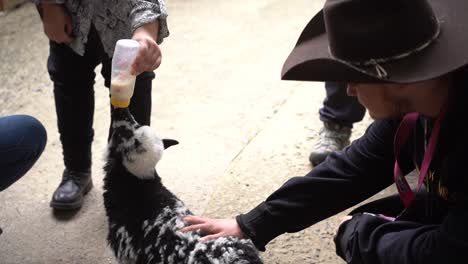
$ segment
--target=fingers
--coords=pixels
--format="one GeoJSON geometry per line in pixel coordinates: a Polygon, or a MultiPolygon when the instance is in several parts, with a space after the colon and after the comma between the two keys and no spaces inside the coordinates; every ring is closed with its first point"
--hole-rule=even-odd
{"type": "Polygon", "coordinates": [[[214,240],[223,236],[221,233],[217,233],[219,234],[214,234],[205,236],[200,239],[200,241],[205,242],[209,241],[210,240],[214,240]]]}
{"type": "Polygon", "coordinates": [[[340,224],[341,225],[345,222],[351,219],[352,217],[353,216],[348,216],[350,215],[342,217],[340,224]]]}
{"type": "Polygon", "coordinates": [[[339,229],[343,224],[353,218],[352,217],[352,216],[349,215],[347,216],[342,217],[340,222],[338,226],[338,231],[339,229]]]}
{"type": "MultiPolygon", "coordinates": [[[[178,231],[185,233],[186,232],[197,231],[199,230],[204,231],[209,233],[211,228],[209,225],[205,224],[198,224],[194,225],[191,225],[183,228],[178,231]]],[[[205,242],[210,240],[214,240],[218,238],[223,236],[223,233],[214,233],[216,234],[211,234],[200,238],[200,241],[205,242]]]]}
{"type": "Polygon", "coordinates": [[[184,232],[198,231],[198,230],[212,234],[205,236],[200,239],[200,241],[205,242],[210,240],[214,240],[218,238],[223,236],[223,232],[220,232],[216,230],[207,218],[194,216],[187,216],[182,220],[185,222],[189,225],[179,230],[179,231],[184,232]]]}
{"type": "Polygon", "coordinates": [[[182,232],[187,232],[199,230],[207,232],[210,232],[210,226],[206,218],[195,216],[187,216],[183,218],[183,221],[189,225],[185,227],[180,230],[182,232]]]}
{"type": "Polygon", "coordinates": [[[152,66],[151,67],[153,70],[159,68],[159,67],[161,64],[162,60],[162,56],[160,55],[158,56],[157,56],[152,66]]]}
{"type": "Polygon", "coordinates": [[[245,236],[240,229],[235,219],[213,219],[195,216],[187,216],[182,220],[189,225],[179,230],[182,232],[195,231],[200,230],[209,234],[199,239],[202,241],[206,241],[216,239],[220,237],[226,237],[231,236],[240,238],[244,238],[245,236]]]}
{"type": "Polygon", "coordinates": [[[64,43],[68,44],[72,42],[73,40],[73,39],[69,34],[64,32],[64,34],[61,34],[60,43],[64,43]]]}
{"type": "Polygon", "coordinates": [[[184,232],[188,232],[200,230],[204,231],[204,228],[206,228],[206,225],[204,224],[199,224],[197,225],[193,225],[187,226],[181,229],[180,230],[180,231],[186,233],[184,232]]]}
{"type": "Polygon", "coordinates": [[[204,232],[211,233],[215,233],[217,232],[213,226],[212,221],[212,220],[203,217],[193,216],[187,216],[183,218],[183,221],[189,225],[179,230],[182,232],[187,232],[200,230],[204,232]]]}
{"type": "Polygon", "coordinates": [[[183,221],[190,225],[197,224],[199,224],[207,222],[207,219],[203,217],[195,216],[187,216],[183,218],[183,221]]]}
{"type": "Polygon", "coordinates": [[[140,63],[137,61],[141,60],[139,55],[136,56],[138,57],[136,57],[134,62],[132,63],[131,70],[131,74],[136,76],[140,74],[142,72],[141,69],[140,63]]]}
{"type": "Polygon", "coordinates": [[[72,37],[73,35],[73,26],[71,21],[72,20],[68,21],[65,25],[66,41],[70,42],[74,39],[72,37]]]}
{"type": "Polygon", "coordinates": [[[132,74],[137,75],[145,71],[152,71],[156,69],[160,66],[162,59],[161,52],[158,45],[152,40],[144,38],[146,39],[136,39],[140,44],[140,50],[132,65],[132,74]]]}

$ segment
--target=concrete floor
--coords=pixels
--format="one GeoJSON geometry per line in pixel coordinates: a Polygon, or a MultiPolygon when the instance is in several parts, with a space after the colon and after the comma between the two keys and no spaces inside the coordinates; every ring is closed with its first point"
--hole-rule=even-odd
{"type": "MultiPolygon", "coordinates": [[[[168,4],[171,36],[162,43],[163,62],[154,81],[152,126],[163,137],[177,139],[181,144],[167,151],[158,168],[165,184],[184,201],[195,213],[216,217],[231,217],[250,209],[263,200],[290,177],[305,174],[311,169],[307,158],[321,124],[318,117],[318,110],[324,97],[323,83],[280,82],[280,69],[303,27],[324,2],[312,0],[258,0],[220,1],[200,0],[196,1],[170,0],[168,4]]],[[[19,113],[35,115],[47,128],[49,138],[45,152],[32,170],[12,187],[0,194],[0,225],[4,231],[0,238],[0,264],[55,263],[116,263],[105,242],[107,224],[102,203],[102,157],[104,152],[109,121],[108,95],[101,76],[97,76],[93,175],[95,187],[88,196],[82,209],[74,214],[63,215],[54,213],[49,207],[50,196],[58,184],[63,169],[51,85],[45,66],[48,52],[48,43],[33,4],[26,4],[0,18],[0,85],[1,115],[19,113]]],[[[334,255],[333,237],[339,217],[333,217],[296,234],[286,234],[272,241],[262,255],[266,263],[344,263],[334,255]]],[[[368,118],[355,126],[353,137],[359,137],[370,122],[368,118]]]]}

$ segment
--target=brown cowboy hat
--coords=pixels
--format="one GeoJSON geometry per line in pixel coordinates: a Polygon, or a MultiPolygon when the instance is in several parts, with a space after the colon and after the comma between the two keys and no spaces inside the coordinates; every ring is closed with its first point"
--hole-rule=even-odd
{"type": "Polygon", "coordinates": [[[327,0],[322,10],[312,18],[303,31],[296,45],[284,64],[282,72],[282,80],[323,81],[410,83],[434,78],[455,70],[468,63],[468,0],[327,0]]]}

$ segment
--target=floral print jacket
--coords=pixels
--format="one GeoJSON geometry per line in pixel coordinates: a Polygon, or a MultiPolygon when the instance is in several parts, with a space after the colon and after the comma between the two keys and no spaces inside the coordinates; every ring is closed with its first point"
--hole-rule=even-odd
{"type": "Polygon", "coordinates": [[[157,42],[159,45],[169,34],[166,19],[168,14],[167,13],[164,0],[32,0],[38,5],[44,2],[64,4],[69,12],[73,21],[73,25],[74,41],[68,45],[78,54],[83,55],[85,51],[85,45],[87,41],[88,34],[93,24],[98,33],[106,53],[111,57],[117,40],[127,38],[131,38],[133,32],[139,27],[147,23],[159,20],[159,32],[157,42]]]}

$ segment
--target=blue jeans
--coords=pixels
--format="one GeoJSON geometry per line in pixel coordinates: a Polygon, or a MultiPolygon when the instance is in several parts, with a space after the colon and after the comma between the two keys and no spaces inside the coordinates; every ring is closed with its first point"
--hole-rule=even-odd
{"type": "Polygon", "coordinates": [[[319,111],[321,121],[336,123],[348,127],[353,127],[353,124],[362,120],[365,114],[365,108],[357,101],[356,97],[352,97],[347,95],[346,90],[346,83],[326,82],[325,85],[326,93],[326,97],[323,103],[323,107],[319,111]]]}
{"type": "Polygon", "coordinates": [[[0,191],[4,190],[20,178],[31,168],[41,155],[45,147],[47,139],[46,131],[42,124],[36,119],[30,116],[22,115],[16,115],[12,116],[0,117],[0,191]]]}

